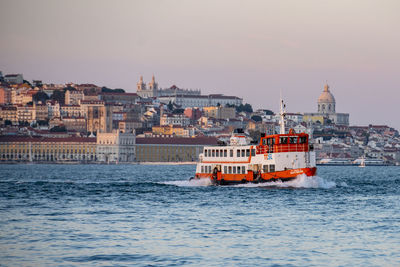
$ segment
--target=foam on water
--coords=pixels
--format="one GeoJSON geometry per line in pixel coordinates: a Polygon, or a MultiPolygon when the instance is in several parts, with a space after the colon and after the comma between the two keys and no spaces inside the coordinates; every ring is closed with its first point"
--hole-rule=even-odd
{"type": "Polygon", "coordinates": [[[251,184],[253,183],[234,185],[237,187],[269,187],[292,188],[316,188],[329,189],[335,187],[336,187],[336,183],[332,181],[329,181],[317,176],[313,176],[309,177],[304,174],[297,176],[296,179],[289,181],[283,182],[279,180],[278,181],[268,182],[256,184],[251,184]]]}
{"type": "MultiPolygon", "coordinates": [[[[336,183],[332,181],[329,181],[317,176],[310,177],[303,174],[294,179],[294,180],[283,182],[279,180],[277,181],[261,183],[256,184],[252,183],[233,185],[235,187],[269,187],[292,188],[317,188],[328,189],[336,187],[336,183]]],[[[212,185],[211,179],[205,178],[203,179],[181,180],[174,181],[170,181],[162,182],[163,184],[179,186],[183,187],[210,186],[212,185]]],[[[342,182],[341,186],[346,186],[348,185],[342,182]]]]}
{"type": "Polygon", "coordinates": [[[208,186],[212,185],[212,184],[211,180],[207,178],[203,178],[204,179],[181,180],[161,182],[163,183],[163,184],[179,186],[188,187],[204,186],[208,186]]]}

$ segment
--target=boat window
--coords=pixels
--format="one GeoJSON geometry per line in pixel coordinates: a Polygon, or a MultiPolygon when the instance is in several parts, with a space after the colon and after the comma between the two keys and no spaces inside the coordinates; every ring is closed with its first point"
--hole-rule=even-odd
{"type": "Polygon", "coordinates": [[[233,174],[236,174],[236,166],[233,166],[233,174]]]}
{"type": "Polygon", "coordinates": [[[224,157],[227,157],[227,150],[224,150],[224,157]]]}
{"type": "Polygon", "coordinates": [[[273,164],[269,165],[269,172],[275,172],[275,166],[276,165],[273,164]]]}
{"type": "Polygon", "coordinates": [[[245,157],[245,150],[243,150],[245,149],[241,150],[241,156],[244,157],[245,157]]]}
{"type": "Polygon", "coordinates": [[[275,139],[273,138],[268,138],[267,140],[267,144],[270,145],[276,144],[275,143],[275,139]]]}
{"type": "Polygon", "coordinates": [[[245,174],[245,166],[242,166],[242,174],[245,174]]]}
{"type": "Polygon", "coordinates": [[[290,144],[297,144],[297,137],[290,137],[289,140],[290,144]]]}
{"type": "Polygon", "coordinates": [[[215,157],[215,150],[212,150],[212,157],[215,157]]]}
{"type": "Polygon", "coordinates": [[[204,166],[201,166],[201,173],[204,173],[204,166]]]}
{"type": "Polygon", "coordinates": [[[230,157],[233,157],[233,150],[230,150],[230,157]]]}
{"type": "Polygon", "coordinates": [[[255,149],[251,149],[251,156],[255,156],[255,149]]]}
{"type": "Polygon", "coordinates": [[[216,157],[219,157],[219,150],[216,150],[216,157]]]}
{"type": "Polygon", "coordinates": [[[263,165],[263,172],[266,173],[268,172],[268,165],[263,165]]]}
{"type": "Polygon", "coordinates": [[[237,157],[240,157],[240,150],[237,150],[237,157]]]}
{"type": "Polygon", "coordinates": [[[227,166],[224,166],[224,173],[227,173],[227,166]]]}
{"type": "Polygon", "coordinates": [[[204,155],[207,156],[207,149],[204,150],[204,155]]]}
{"type": "Polygon", "coordinates": [[[211,157],[211,150],[208,150],[208,157],[211,157]]]}
{"type": "Polygon", "coordinates": [[[246,157],[249,157],[250,155],[250,149],[246,149],[246,157]]]}
{"type": "Polygon", "coordinates": [[[287,144],[288,140],[288,138],[286,137],[280,137],[280,144],[287,144]]]}
{"type": "Polygon", "coordinates": [[[211,173],[211,166],[208,166],[208,172],[211,173]]]}
{"type": "Polygon", "coordinates": [[[263,138],[265,139],[262,139],[262,145],[266,145],[267,143],[267,139],[263,138]]]}
{"type": "Polygon", "coordinates": [[[237,168],[237,173],[240,174],[241,172],[240,171],[241,167],[239,165],[237,168]]]}
{"type": "Polygon", "coordinates": [[[303,144],[307,143],[307,139],[304,135],[304,137],[300,137],[299,140],[299,144],[303,144]]]}
{"type": "Polygon", "coordinates": [[[228,173],[232,173],[232,167],[230,165],[228,168],[228,173]]]}

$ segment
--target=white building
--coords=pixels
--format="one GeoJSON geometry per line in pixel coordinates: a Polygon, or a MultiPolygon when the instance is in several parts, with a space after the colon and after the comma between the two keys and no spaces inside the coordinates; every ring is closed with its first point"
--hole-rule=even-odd
{"type": "Polygon", "coordinates": [[[165,114],[160,117],[160,124],[161,126],[172,125],[178,125],[184,127],[188,126],[190,123],[190,119],[183,114],[165,114]]]}
{"type": "Polygon", "coordinates": [[[227,96],[220,94],[213,94],[209,95],[185,95],[163,96],[159,97],[161,103],[169,104],[170,102],[180,106],[181,108],[196,107],[200,108],[214,106],[220,106],[218,105],[224,106],[227,104],[234,105],[238,106],[241,105],[243,100],[241,98],[234,96],[227,96]]]}
{"type": "Polygon", "coordinates": [[[21,74],[9,74],[4,76],[4,81],[9,82],[7,83],[18,84],[22,84],[23,82],[23,75],[21,74]]]}
{"type": "Polygon", "coordinates": [[[136,140],[136,136],[134,131],[130,132],[115,131],[111,133],[97,133],[97,142],[96,156],[98,161],[108,163],[135,162],[136,158],[135,150],[136,140]]]}

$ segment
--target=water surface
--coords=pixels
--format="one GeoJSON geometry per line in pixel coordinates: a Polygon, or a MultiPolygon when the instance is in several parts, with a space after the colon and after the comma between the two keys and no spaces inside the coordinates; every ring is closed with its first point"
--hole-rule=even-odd
{"type": "Polygon", "coordinates": [[[194,174],[195,165],[0,165],[0,265],[11,266],[102,266],[127,265],[144,266],[148,265],[165,266],[271,266],[400,266],[400,167],[319,167],[318,176],[308,179],[301,177],[289,184],[276,183],[265,185],[211,186],[206,182],[187,182],[188,178],[194,174]]]}

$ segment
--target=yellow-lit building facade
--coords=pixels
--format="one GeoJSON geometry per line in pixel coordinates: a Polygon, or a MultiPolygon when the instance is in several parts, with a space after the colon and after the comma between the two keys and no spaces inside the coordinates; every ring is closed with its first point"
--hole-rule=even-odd
{"type": "Polygon", "coordinates": [[[140,138],[136,138],[136,160],[139,162],[195,162],[198,160],[198,156],[203,150],[204,146],[217,144],[217,139],[213,137],[196,137],[192,138],[176,137],[142,137],[140,138]]]}
{"type": "Polygon", "coordinates": [[[0,136],[0,161],[33,162],[88,162],[96,160],[96,138],[73,137],[63,138],[34,137],[20,136],[0,136]]]}

